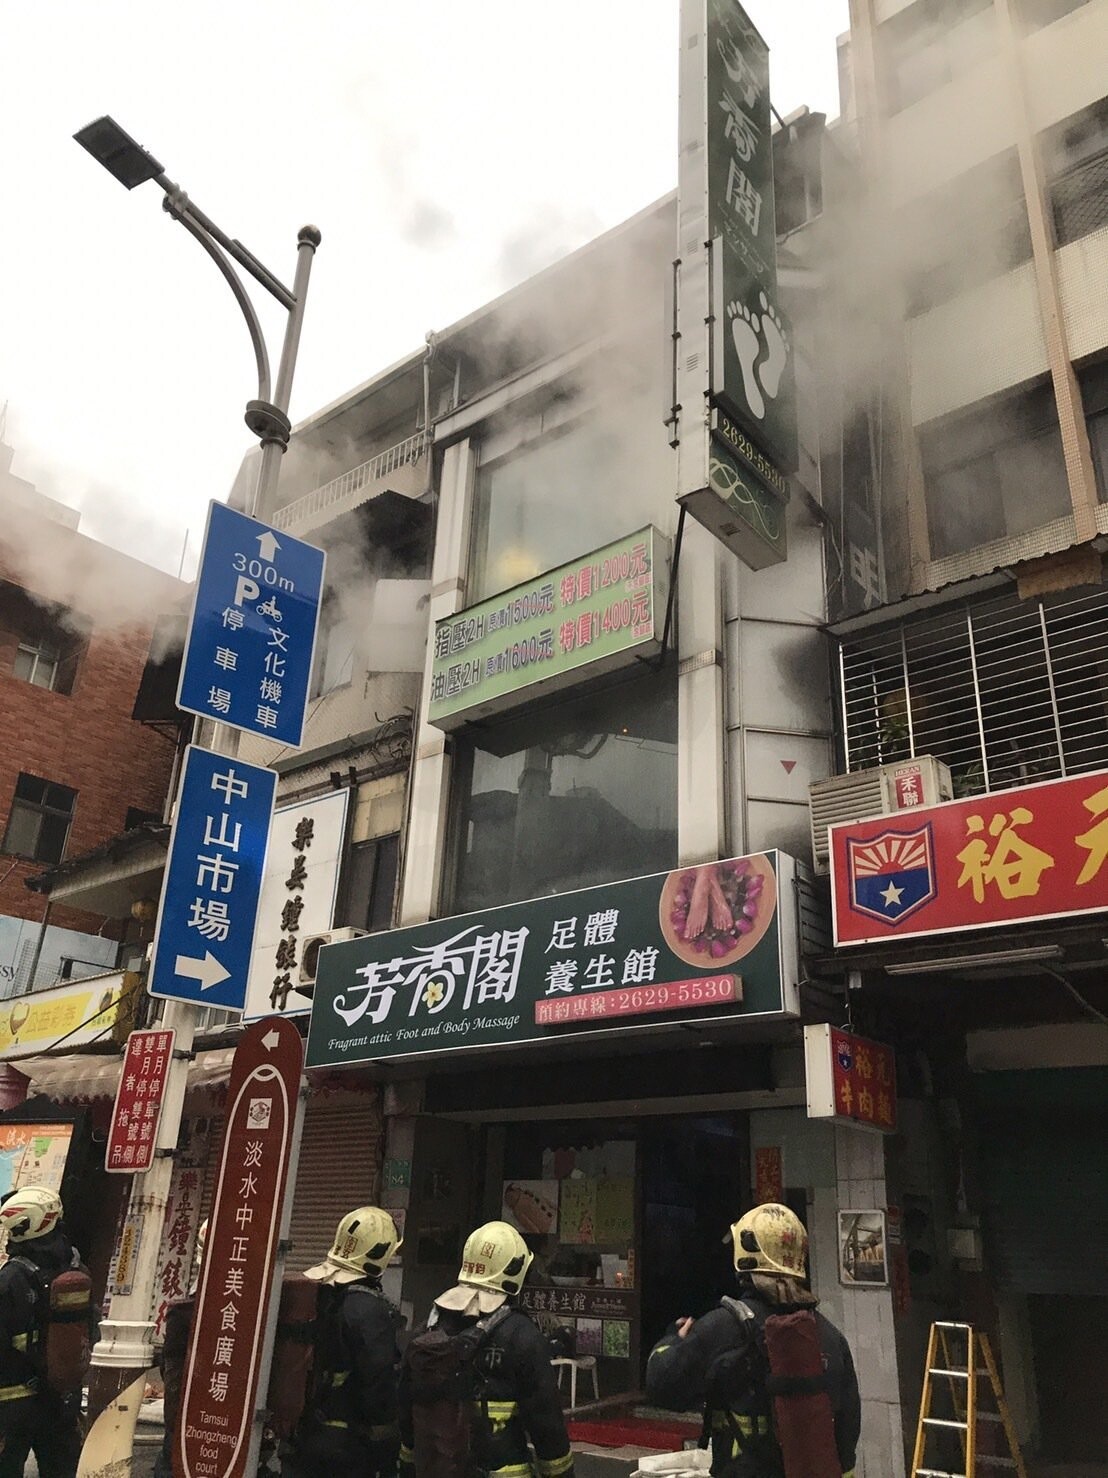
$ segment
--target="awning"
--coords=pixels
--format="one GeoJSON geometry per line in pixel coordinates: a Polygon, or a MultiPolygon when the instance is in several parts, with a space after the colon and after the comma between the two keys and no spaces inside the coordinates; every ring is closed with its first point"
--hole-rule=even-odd
{"type": "MultiPolygon", "coordinates": [[[[22,1059],[16,1064],[19,1071],[31,1079],[27,1096],[42,1095],[59,1102],[89,1103],[99,1099],[114,1100],[120,1076],[121,1058],[113,1055],[60,1054],[22,1059]]],[[[199,1053],[189,1067],[188,1091],[215,1087],[228,1082],[234,1049],[229,1047],[199,1053]]]]}

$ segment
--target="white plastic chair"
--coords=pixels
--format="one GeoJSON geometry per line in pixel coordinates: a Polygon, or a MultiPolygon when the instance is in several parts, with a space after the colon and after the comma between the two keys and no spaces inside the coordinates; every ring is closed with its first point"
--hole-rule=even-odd
{"type": "Polygon", "coordinates": [[[556,1368],[559,1390],[562,1390],[562,1378],[568,1366],[570,1375],[570,1409],[576,1409],[577,1403],[576,1392],[578,1372],[582,1371],[590,1373],[591,1377],[594,1401],[599,1399],[597,1367],[597,1360],[595,1356],[578,1356],[576,1357],[554,1357],[551,1361],[552,1366],[556,1368]]]}

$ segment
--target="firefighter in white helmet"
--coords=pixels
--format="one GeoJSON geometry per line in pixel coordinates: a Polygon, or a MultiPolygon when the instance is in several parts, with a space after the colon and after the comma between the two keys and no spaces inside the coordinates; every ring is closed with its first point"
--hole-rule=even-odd
{"type": "MultiPolygon", "coordinates": [[[[790,1441],[780,1428],[782,1405],[776,1395],[813,1396],[826,1391],[829,1407],[821,1401],[816,1412],[805,1406],[799,1419],[813,1424],[825,1418],[827,1429],[818,1445],[826,1455],[825,1465],[802,1464],[804,1478],[852,1474],[861,1421],[859,1390],[849,1347],[841,1333],[816,1308],[817,1301],[805,1285],[808,1236],[801,1222],[788,1206],[770,1202],[753,1208],[731,1226],[723,1241],[732,1245],[734,1266],[739,1280],[739,1299],[728,1299],[699,1319],[679,1318],[652,1350],[646,1372],[646,1398],[653,1404],[676,1410],[704,1409],[706,1430],[711,1436],[713,1478],[788,1478],[799,1469],[788,1464],[790,1441]],[[818,1377],[776,1371],[767,1354],[766,1320],[807,1311],[815,1321],[811,1345],[823,1370],[818,1377]]],[[[816,1436],[809,1430],[798,1434],[802,1444],[816,1436]]]]}
{"type": "MultiPolygon", "coordinates": [[[[10,1192],[0,1204],[0,1231],[6,1233],[7,1260],[0,1269],[0,1478],[22,1478],[25,1462],[33,1449],[41,1478],[74,1478],[80,1454],[80,1388],[94,1331],[87,1272],[63,1227],[61,1197],[47,1186],[28,1186],[10,1192]],[[66,1341],[72,1346],[67,1362],[74,1367],[62,1381],[50,1359],[51,1282],[62,1274],[80,1273],[86,1312],[77,1329],[71,1319],[66,1341]]],[[[71,1312],[80,1310],[78,1297],[70,1293],[71,1312]]]]}
{"type": "Polygon", "coordinates": [[[397,1336],[405,1320],[381,1289],[381,1275],[403,1242],[388,1211],[366,1205],[350,1212],[339,1221],[331,1249],[324,1260],[305,1273],[320,1285],[315,1331],[312,1397],[282,1457],[282,1473],[297,1478],[389,1478],[396,1470],[399,1443],[396,1388],[399,1359],[397,1336]]]}
{"type": "Polygon", "coordinates": [[[400,1383],[401,1474],[430,1475],[473,1471],[492,1478],[534,1473],[539,1478],[573,1477],[573,1458],[546,1338],[517,1302],[533,1257],[519,1232],[506,1222],[492,1221],[477,1228],[465,1242],[457,1284],[437,1298],[425,1328],[415,1334],[406,1349],[400,1383]]]}

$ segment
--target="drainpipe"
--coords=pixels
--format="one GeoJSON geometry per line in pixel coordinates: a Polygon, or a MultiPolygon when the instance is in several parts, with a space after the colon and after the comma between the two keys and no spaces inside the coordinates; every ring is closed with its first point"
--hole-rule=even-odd
{"type": "Polygon", "coordinates": [[[27,990],[30,991],[34,989],[35,978],[38,968],[44,944],[45,936],[52,908],[52,903],[48,895],[28,975],[27,990]]]}

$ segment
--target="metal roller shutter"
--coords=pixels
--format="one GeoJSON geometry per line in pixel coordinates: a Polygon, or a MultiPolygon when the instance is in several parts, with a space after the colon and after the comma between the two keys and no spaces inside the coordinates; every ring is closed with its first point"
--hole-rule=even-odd
{"type": "Polygon", "coordinates": [[[1104,1147],[1108,1136],[1108,1069],[1080,1068],[987,1073],[977,1083],[985,1222],[993,1274],[1000,1288],[1029,1295],[1108,1295],[1108,1177],[1105,1173],[1104,1147]]]}
{"type": "Polygon", "coordinates": [[[308,1100],[297,1171],[290,1232],[292,1246],[285,1270],[298,1272],[320,1261],[330,1248],[338,1221],[351,1209],[374,1202],[378,1193],[383,1143],[383,1124],[378,1093],[339,1092],[308,1100]]]}

